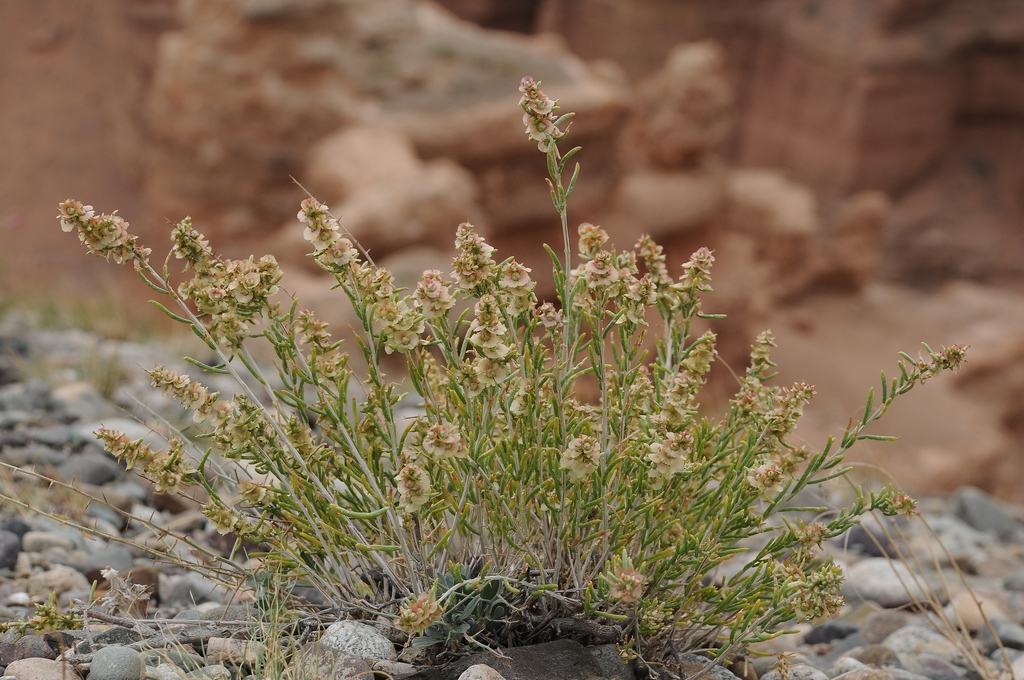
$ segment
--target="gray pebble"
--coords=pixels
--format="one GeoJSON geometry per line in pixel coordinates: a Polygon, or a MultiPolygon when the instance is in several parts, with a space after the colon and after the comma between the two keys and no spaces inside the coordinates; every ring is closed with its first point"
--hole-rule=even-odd
{"type": "Polygon", "coordinates": [[[51,397],[51,390],[46,383],[38,379],[32,379],[28,381],[13,383],[0,387],[0,411],[49,412],[53,411],[54,403],[51,397]]]}
{"type": "Polygon", "coordinates": [[[6,447],[0,456],[0,460],[16,467],[25,467],[34,466],[41,467],[47,470],[60,466],[67,458],[67,454],[61,450],[40,444],[30,443],[22,447],[6,447]]]}
{"type": "Polygon", "coordinates": [[[997,648],[996,637],[1003,646],[1018,649],[1024,649],[1024,626],[1001,618],[992,618],[990,622],[992,630],[987,626],[982,626],[977,635],[978,643],[986,653],[997,648]],[[995,632],[995,639],[991,631],[995,632]]]}
{"type": "Polygon", "coordinates": [[[290,669],[294,671],[298,677],[322,678],[326,680],[331,680],[335,678],[358,677],[360,673],[370,678],[371,668],[363,659],[341,652],[321,643],[314,642],[304,645],[300,651],[294,656],[289,664],[290,669]]]}
{"type": "Polygon", "coordinates": [[[867,558],[855,564],[846,571],[846,581],[843,586],[843,594],[852,601],[867,600],[876,602],[885,607],[894,607],[928,599],[927,590],[922,586],[920,577],[917,580],[906,565],[884,558],[867,558]]]}
{"type": "Polygon", "coordinates": [[[121,410],[102,396],[99,390],[91,384],[84,382],[73,382],[58,386],[52,393],[52,398],[57,408],[67,415],[73,421],[93,421],[122,416],[121,410]]]}
{"type": "Polygon", "coordinates": [[[1020,530],[1016,522],[1012,520],[998,502],[982,490],[972,487],[965,487],[960,489],[957,495],[957,516],[978,530],[994,534],[1003,540],[1008,539],[1018,534],[1020,530]]]}
{"type": "Polygon", "coordinates": [[[29,531],[22,537],[22,549],[26,552],[32,552],[36,553],[45,551],[52,548],[58,548],[69,551],[74,549],[74,542],[66,536],[56,533],[44,531],[29,531]]]}
{"type": "Polygon", "coordinates": [[[16,563],[19,554],[21,550],[21,538],[16,534],[7,530],[0,530],[0,569],[13,569],[16,563]]]}
{"type": "Polygon", "coordinates": [[[55,469],[55,478],[69,483],[74,482],[101,486],[116,480],[121,476],[123,472],[114,459],[106,453],[94,450],[88,450],[81,453],[72,455],[55,469]]]}
{"type": "Polygon", "coordinates": [[[896,610],[878,610],[871,613],[860,627],[859,633],[868,643],[875,644],[880,643],[892,633],[906,625],[911,620],[907,613],[896,610]]]}
{"type": "Polygon", "coordinates": [[[89,680],[141,680],[145,671],[145,666],[141,655],[136,651],[130,648],[122,646],[109,646],[98,650],[94,653],[90,667],[89,680]]]}

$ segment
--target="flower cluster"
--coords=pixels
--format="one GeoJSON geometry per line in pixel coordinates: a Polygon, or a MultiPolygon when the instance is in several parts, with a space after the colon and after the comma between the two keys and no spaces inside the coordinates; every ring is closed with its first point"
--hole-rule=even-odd
{"type": "Polygon", "coordinates": [[[351,241],[339,234],[339,222],[329,215],[329,207],[312,198],[302,200],[297,216],[300,223],[307,225],[302,236],[314,246],[313,258],[324,270],[337,274],[342,273],[353,263],[358,262],[358,253],[351,241]]]}
{"type": "Polygon", "coordinates": [[[794,536],[802,547],[809,548],[816,546],[820,547],[823,542],[828,536],[828,527],[824,523],[818,522],[807,524],[800,522],[793,530],[794,536]]]}
{"type": "Polygon", "coordinates": [[[417,308],[416,302],[412,297],[400,298],[395,294],[391,297],[377,304],[375,320],[386,352],[390,354],[394,352],[406,353],[420,345],[421,335],[425,329],[425,317],[417,308]]]}
{"type": "Polygon", "coordinates": [[[173,394],[179,401],[183,408],[194,410],[194,421],[200,423],[210,416],[220,392],[210,393],[206,387],[197,382],[192,382],[188,375],[181,375],[162,366],[157,366],[147,372],[151,379],[153,386],[161,389],[166,393],[173,394]]]}
{"type": "Polygon", "coordinates": [[[887,516],[895,516],[899,515],[909,517],[917,513],[917,501],[904,492],[896,491],[891,484],[886,487],[876,494],[872,494],[872,506],[887,516]]]}
{"type": "Polygon", "coordinates": [[[234,509],[215,499],[203,505],[201,512],[209,521],[219,534],[224,535],[229,533],[238,531],[243,525],[244,521],[241,515],[234,509]]]}
{"type": "Polygon", "coordinates": [[[494,248],[485,242],[470,223],[462,223],[457,227],[455,245],[459,252],[453,262],[453,270],[452,274],[458,287],[464,291],[479,295],[490,291],[490,277],[495,265],[492,255],[494,248]]]}
{"type": "Polygon", "coordinates": [[[640,276],[634,252],[617,252],[603,248],[609,237],[604,230],[590,223],[583,223],[578,227],[581,264],[571,271],[574,279],[583,281],[583,286],[573,300],[574,306],[593,315],[611,303],[616,324],[648,325],[645,319],[646,309],[657,301],[657,286],[647,273],[640,276]]]}
{"type": "MultiPolygon", "coordinates": [[[[248,326],[265,313],[269,306],[269,299],[278,292],[282,273],[275,258],[268,255],[257,261],[251,257],[245,260],[222,260],[211,256],[192,262],[196,270],[193,278],[181,284],[177,290],[183,299],[193,301],[202,316],[204,326],[216,343],[233,350],[237,350],[248,335],[248,326]]],[[[188,247],[182,243],[182,253],[188,247]]]]}
{"type": "Polygon", "coordinates": [[[829,562],[795,580],[790,584],[797,590],[793,599],[794,608],[798,618],[810,620],[822,617],[834,616],[841,610],[845,602],[843,597],[839,594],[843,581],[843,573],[841,568],[836,564],[829,562]]]}
{"type": "Polygon", "coordinates": [[[646,456],[652,465],[648,473],[653,478],[666,478],[687,471],[693,438],[689,432],[682,432],[668,432],[663,442],[655,442],[650,445],[650,452],[646,456]]]}
{"type": "Polygon", "coordinates": [[[430,499],[431,495],[430,477],[424,469],[415,463],[406,463],[397,475],[398,482],[397,487],[400,495],[399,504],[406,513],[414,513],[424,506],[430,499]]]}
{"type": "Polygon", "coordinates": [[[426,318],[432,321],[440,318],[455,305],[455,300],[452,296],[441,272],[435,268],[424,271],[422,278],[418,283],[415,295],[415,299],[426,318]]]}
{"type": "MultiPolygon", "coordinates": [[[[918,359],[914,364],[916,380],[923,382],[946,370],[955,371],[959,370],[966,361],[967,346],[959,344],[941,348],[938,352],[933,351],[925,344],[925,350],[928,355],[928,359],[918,359]]],[[[905,360],[910,358],[904,355],[905,360]]]]}
{"type": "Polygon", "coordinates": [[[747,482],[756,489],[759,495],[767,499],[773,498],[779,491],[784,480],[784,475],[781,466],[777,463],[773,461],[762,463],[754,467],[748,471],[746,478],[747,482]]]}
{"type": "Polygon", "coordinates": [[[131,440],[125,433],[107,428],[100,428],[94,434],[104,444],[104,449],[116,458],[124,462],[128,471],[138,466],[146,477],[155,483],[157,493],[169,493],[175,491],[182,484],[183,478],[196,472],[188,463],[184,442],[176,437],[168,437],[169,448],[165,451],[155,451],[141,439],[131,440]]]}
{"type": "Polygon", "coordinates": [[[428,428],[422,438],[421,446],[423,450],[430,459],[440,461],[454,459],[467,458],[469,454],[468,443],[456,425],[448,422],[438,422],[428,428]]]}
{"type": "Polygon", "coordinates": [[[538,148],[543,152],[553,151],[555,144],[566,134],[558,128],[555,113],[558,109],[557,103],[545,95],[540,89],[540,82],[534,80],[530,77],[524,77],[521,82],[519,90],[522,94],[520,101],[520,106],[524,111],[523,122],[526,127],[526,133],[529,138],[538,143],[538,148]]]}
{"type": "Polygon", "coordinates": [[[648,579],[642,572],[637,570],[630,559],[621,555],[611,566],[610,572],[606,577],[609,584],[609,596],[611,600],[629,604],[638,602],[642,596],[648,579]]]}
{"type": "Polygon", "coordinates": [[[480,297],[475,309],[475,317],[470,327],[470,340],[477,352],[486,358],[500,362],[506,359],[511,350],[507,326],[503,323],[501,310],[496,299],[493,295],[487,294],[480,297]]]}
{"type": "Polygon", "coordinates": [[[411,598],[403,604],[394,623],[396,627],[407,632],[421,634],[428,628],[441,620],[444,609],[438,602],[433,592],[424,592],[415,598],[411,598]]]}
{"type": "Polygon", "coordinates": [[[499,267],[497,286],[499,293],[507,304],[508,311],[514,315],[531,310],[536,300],[533,294],[536,284],[529,275],[532,270],[513,260],[508,260],[499,267]]]}
{"type": "Polygon", "coordinates": [[[138,246],[137,237],[128,231],[129,223],[115,213],[97,215],[93,207],[71,199],[67,199],[58,205],[58,217],[62,230],[67,233],[77,229],[79,240],[86,245],[89,253],[102,256],[108,260],[112,257],[119,264],[135,260],[137,266],[148,261],[151,250],[138,246]]]}
{"type": "Polygon", "coordinates": [[[600,443],[595,437],[588,435],[580,435],[570,440],[562,452],[560,465],[561,469],[567,470],[572,481],[580,481],[597,469],[600,455],[600,443]]]}

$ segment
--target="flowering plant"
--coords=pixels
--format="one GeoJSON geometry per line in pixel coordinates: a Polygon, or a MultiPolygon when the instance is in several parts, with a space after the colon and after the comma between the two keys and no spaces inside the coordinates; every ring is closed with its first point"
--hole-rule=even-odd
{"type": "MultiPolygon", "coordinates": [[[[546,156],[552,201],[561,220],[566,252],[551,257],[558,300],[538,300],[529,269],[512,259],[501,260],[469,223],[458,226],[451,274],[429,269],[413,291],[404,291],[349,238],[325,205],[308,197],[297,214],[317,264],[332,276],[356,314],[365,375],[348,367],[348,354],[311,310],[274,301],[283,276],[274,259],[224,260],[186,218],[172,231],[172,252],[192,277],[174,287],[167,264],[158,272],[123,220],[69,199],[59,206],[64,231],[76,231],[92,253],[132,263],[145,282],[174,303],[166,314],[190,327],[223,362],[220,368],[189,360],[201,370],[233,374],[240,389],[233,397],[210,392],[192,378],[158,367],[150,372],[153,382],[194,412],[201,454],[190,459],[184,438],[173,438],[163,454],[108,429],[97,433],[109,450],[171,492],[203,487],[210,494],[202,512],[219,529],[266,548],[262,563],[280,574],[308,582],[333,603],[391,616],[398,627],[451,643],[505,644],[557,617],[585,617],[619,625],[623,647],[656,658],[666,649],[706,647],[721,656],[748,642],[775,636],[787,620],[833,614],[841,605],[841,572],[819,549],[823,541],[847,531],[864,512],[912,513],[913,500],[891,489],[857,495],[850,508],[806,524],[798,518],[825,508],[793,507],[798,493],[847,473],[842,457],[866,432],[899,395],[963,361],[965,348],[954,346],[916,360],[902,354],[897,379],[883,377],[879,404],[871,394],[862,418],[816,453],[789,440],[814,389],[802,382],[785,388],[772,385],[771,333],[758,336],[736,395],[721,418],[701,414],[698,397],[716,355],[714,332],[693,336],[690,325],[704,314],[700,296],[711,289],[712,252],[702,247],[672,276],[661,247],[643,236],[632,250],[615,250],[601,228],[583,223],[574,255],[566,211],[580,168],[563,184],[568,161],[580,150],[560,151],[568,118],[528,77],[520,88],[527,134],[546,156]],[[277,377],[264,376],[248,347],[262,337],[276,352],[277,377]],[[399,381],[386,376],[380,364],[388,353],[405,357],[409,374],[399,381]],[[406,391],[414,392],[421,408],[412,419],[400,420],[396,406],[406,391]],[[596,384],[596,399],[583,398],[582,384],[596,384]],[[258,390],[242,379],[243,371],[257,378],[258,390]],[[648,334],[657,340],[653,355],[646,350],[648,334]],[[441,635],[446,625],[462,636],[441,635]],[[218,456],[235,465],[213,465],[218,456]]],[[[219,567],[251,578],[245,567],[224,559],[219,567]]]]}

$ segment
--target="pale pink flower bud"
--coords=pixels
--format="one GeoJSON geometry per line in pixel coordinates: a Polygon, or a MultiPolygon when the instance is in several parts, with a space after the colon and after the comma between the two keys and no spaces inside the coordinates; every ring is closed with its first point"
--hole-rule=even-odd
{"type": "Polygon", "coordinates": [[[435,595],[431,592],[424,592],[415,598],[411,598],[403,604],[395,621],[395,626],[401,630],[411,633],[421,634],[428,628],[442,619],[443,609],[437,601],[435,595]]]}

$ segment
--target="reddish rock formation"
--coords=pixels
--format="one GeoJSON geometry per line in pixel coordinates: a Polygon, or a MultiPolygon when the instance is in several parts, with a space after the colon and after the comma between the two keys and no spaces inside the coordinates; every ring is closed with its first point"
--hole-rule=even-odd
{"type": "Polygon", "coordinates": [[[1020,157],[1024,150],[1024,5],[1012,0],[721,0],[635,0],[626,4],[601,0],[545,0],[539,27],[564,35],[570,47],[582,56],[615,58],[633,75],[649,74],[677,42],[713,37],[724,45],[739,104],[740,133],[732,149],[741,165],[780,168],[796,181],[809,185],[828,206],[858,190],[884,190],[895,200],[895,215],[886,228],[882,268],[887,276],[924,284],[959,275],[988,280],[1019,276],[1024,260],[1024,203],[1020,198],[1020,157]]]}

